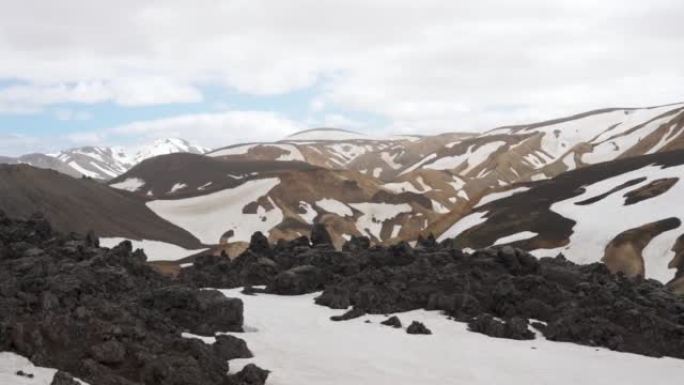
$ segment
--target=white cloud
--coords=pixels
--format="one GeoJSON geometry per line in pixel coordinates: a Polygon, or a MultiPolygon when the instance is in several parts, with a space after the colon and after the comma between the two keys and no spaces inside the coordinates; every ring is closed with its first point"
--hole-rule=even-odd
{"type": "Polygon", "coordinates": [[[255,141],[274,141],[279,140],[292,133],[305,129],[300,124],[276,113],[260,111],[227,111],[225,112],[183,115],[153,120],[139,121],[94,132],[83,132],[70,135],[69,139],[73,145],[80,145],[101,143],[126,145],[133,146],[160,138],[169,137],[176,137],[187,138],[203,146],[210,148],[222,147],[230,144],[255,141]]]}
{"type": "Polygon", "coordinates": [[[40,143],[39,139],[32,136],[19,134],[10,133],[8,134],[0,133],[0,157],[8,155],[12,156],[36,151],[35,147],[40,143]]]}
{"type": "Polygon", "coordinates": [[[84,121],[89,120],[93,117],[89,112],[85,111],[80,111],[71,109],[63,108],[59,108],[54,111],[54,114],[57,119],[61,121],[84,121]]]}
{"type": "MultiPolygon", "coordinates": [[[[77,132],[66,135],[66,138],[69,142],[67,147],[78,146],[76,147],[104,144],[108,136],[105,133],[93,131],[88,132],[77,132]]],[[[59,148],[55,148],[55,150],[59,150],[59,148]]]]}
{"type": "Polygon", "coordinates": [[[143,77],[141,78],[121,78],[109,81],[80,81],[71,83],[14,85],[0,89],[0,111],[15,112],[26,112],[39,111],[46,106],[63,103],[91,104],[109,101],[126,106],[139,106],[169,103],[194,102],[202,100],[202,94],[193,87],[174,83],[170,80],[157,77],[143,77]]]}
{"type": "Polygon", "coordinates": [[[311,119],[307,121],[307,126],[312,127],[317,127],[338,128],[356,130],[370,129],[369,123],[353,119],[343,114],[333,113],[326,113],[319,119],[311,119]]]}
{"type": "Polygon", "coordinates": [[[347,1],[295,0],[166,1],[162,3],[127,0],[106,3],[83,0],[46,1],[26,0],[2,4],[0,16],[0,78],[22,79],[30,84],[24,88],[0,90],[0,111],[26,112],[63,101],[90,103],[106,100],[125,105],[199,101],[202,95],[196,90],[204,85],[222,85],[255,95],[285,93],[323,81],[324,92],[311,105],[314,112],[327,108],[356,110],[386,117],[397,130],[465,130],[538,119],[589,109],[617,105],[648,105],[683,100],[684,53],[680,48],[684,34],[684,3],[678,0],[629,1],[619,0],[516,0],[445,1],[441,0],[351,0],[347,1]]]}

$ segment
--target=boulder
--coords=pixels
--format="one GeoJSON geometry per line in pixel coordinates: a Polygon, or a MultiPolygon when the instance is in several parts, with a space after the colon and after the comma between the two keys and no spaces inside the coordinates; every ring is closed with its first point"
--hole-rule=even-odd
{"type": "Polygon", "coordinates": [[[333,244],[331,237],[326,228],[324,224],[317,223],[312,226],[311,235],[311,242],[314,246],[325,245],[331,246],[333,244]]]}
{"type": "Polygon", "coordinates": [[[382,325],[389,326],[395,328],[402,328],[402,324],[400,320],[397,316],[393,316],[381,322],[382,325]]]}
{"type": "Polygon", "coordinates": [[[417,335],[428,335],[432,334],[431,330],[430,330],[422,323],[417,321],[413,321],[406,330],[407,335],[408,334],[417,335]]]}
{"type": "Polygon", "coordinates": [[[506,321],[495,319],[491,314],[482,314],[473,318],[468,324],[469,330],[475,332],[498,338],[503,338],[521,340],[525,340],[534,339],[534,333],[528,329],[528,321],[518,317],[514,317],[506,321]]]}
{"type": "Polygon", "coordinates": [[[356,308],[352,308],[352,309],[348,311],[341,315],[336,316],[332,316],[329,318],[333,321],[344,321],[358,318],[363,316],[367,314],[366,312],[360,309],[356,308]]]}
{"type": "Polygon", "coordinates": [[[232,382],[229,384],[259,385],[263,385],[266,381],[269,375],[269,371],[260,368],[253,364],[248,364],[239,372],[231,377],[232,382]]]}
{"type": "Polygon", "coordinates": [[[322,289],[325,281],[323,271],[318,267],[310,265],[301,265],[278,274],[270,285],[268,286],[267,291],[275,294],[288,295],[299,295],[316,291],[322,289]]]}
{"type": "Polygon", "coordinates": [[[92,346],[91,353],[94,359],[98,362],[107,365],[113,365],[122,363],[125,359],[126,351],[125,346],[121,343],[114,340],[110,340],[97,345],[92,346]]]}
{"type": "Polygon", "coordinates": [[[250,242],[248,249],[254,253],[258,255],[270,255],[271,249],[268,239],[264,234],[259,231],[254,233],[251,237],[250,242]]]}
{"type": "Polygon", "coordinates": [[[217,335],[215,338],[216,340],[212,347],[217,356],[226,361],[239,358],[252,358],[254,354],[249,350],[245,341],[232,335],[217,335]]]}

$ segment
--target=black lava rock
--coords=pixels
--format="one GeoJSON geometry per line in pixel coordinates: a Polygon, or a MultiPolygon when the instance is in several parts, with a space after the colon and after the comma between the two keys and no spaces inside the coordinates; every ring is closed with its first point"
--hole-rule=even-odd
{"type": "Polygon", "coordinates": [[[268,239],[260,232],[255,232],[251,237],[249,246],[249,250],[255,253],[259,254],[266,255],[270,254],[271,248],[268,239]]]}
{"type": "Polygon", "coordinates": [[[14,374],[20,377],[30,378],[34,378],[34,375],[31,373],[27,373],[21,370],[19,370],[14,374]]]}
{"type": "MultiPolygon", "coordinates": [[[[173,384],[197,385],[264,384],[267,372],[251,367],[241,375],[229,376],[228,359],[251,356],[244,342],[237,337],[219,336],[215,344],[209,345],[197,339],[183,337],[182,333],[187,332],[212,336],[219,331],[242,331],[243,307],[241,300],[227,298],[217,291],[196,289],[191,285],[175,282],[161,275],[147,265],[144,252],[133,250],[129,241],[110,249],[98,247],[97,237],[93,233],[86,235],[57,233],[40,215],[24,221],[0,216],[0,351],[10,351],[30,358],[35,365],[60,369],[52,381],[52,385],[75,385],[73,378],[67,372],[91,384],[106,385],[173,384]]],[[[217,258],[203,262],[212,265],[231,262],[217,258]]]]}
{"type": "Polygon", "coordinates": [[[321,245],[327,245],[332,246],[332,241],[331,237],[326,228],[323,224],[313,224],[311,232],[311,242],[314,246],[321,245]]]}
{"type": "MultiPolygon", "coordinates": [[[[468,253],[459,250],[448,240],[438,243],[428,236],[413,248],[404,242],[389,247],[372,246],[366,237],[353,237],[338,252],[316,240],[317,247],[312,246],[306,237],[291,241],[279,241],[268,254],[248,251],[232,261],[215,257],[198,259],[194,266],[181,271],[181,280],[192,285],[204,287],[233,288],[248,285],[266,285],[266,292],[277,294],[301,294],[323,291],[315,300],[317,304],[335,309],[355,308],[370,314],[388,314],[421,309],[442,311],[454,320],[471,323],[471,330],[504,338],[526,339],[534,337],[525,320],[539,320],[548,326],[536,328],[548,339],[605,347],[621,351],[654,356],[684,357],[684,300],[671,292],[666,286],[652,280],[632,279],[613,274],[602,264],[577,265],[561,257],[538,259],[524,251],[510,246],[493,247],[468,253]],[[479,318],[488,313],[492,318],[479,318]]],[[[37,298],[18,294],[27,303],[41,303],[48,308],[56,305],[52,298],[37,298]]],[[[16,247],[7,254],[27,253],[40,255],[40,251],[16,247]]]]}
{"type": "Polygon", "coordinates": [[[527,320],[518,317],[514,317],[505,321],[498,320],[489,314],[482,314],[472,319],[468,324],[469,330],[479,333],[498,338],[505,338],[519,340],[527,340],[534,339],[535,337],[533,332],[529,330],[527,320]]]}
{"type": "Polygon", "coordinates": [[[413,321],[406,330],[407,335],[408,334],[417,335],[428,335],[432,334],[431,330],[430,330],[422,323],[417,321],[413,321]]]}
{"type": "Polygon", "coordinates": [[[381,322],[381,324],[386,326],[390,326],[394,328],[402,328],[402,324],[400,320],[397,316],[392,316],[386,320],[381,322]]]}
{"type": "Polygon", "coordinates": [[[248,364],[239,372],[231,377],[230,380],[229,385],[237,384],[254,385],[261,385],[265,383],[270,371],[264,370],[253,364],[248,364]]]}
{"type": "Polygon", "coordinates": [[[352,252],[357,252],[369,249],[371,245],[370,238],[363,236],[352,236],[350,240],[346,242],[343,246],[343,251],[352,252]]]}
{"type": "Polygon", "coordinates": [[[333,321],[344,321],[358,318],[363,316],[367,314],[366,312],[362,310],[357,308],[354,308],[338,316],[333,316],[329,318],[333,321]]]}
{"type": "Polygon", "coordinates": [[[249,350],[245,341],[232,335],[217,335],[215,338],[216,340],[212,347],[217,356],[224,360],[230,360],[240,358],[253,358],[253,353],[249,350]]]}
{"type": "Polygon", "coordinates": [[[269,284],[268,289],[271,293],[286,295],[298,295],[307,293],[322,289],[325,281],[323,271],[318,267],[311,265],[301,265],[285,271],[277,275],[273,281],[269,284]]]}
{"type": "Polygon", "coordinates": [[[70,374],[60,371],[58,371],[54,376],[51,385],[79,385],[80,383],[73,378],[70,374]]]}

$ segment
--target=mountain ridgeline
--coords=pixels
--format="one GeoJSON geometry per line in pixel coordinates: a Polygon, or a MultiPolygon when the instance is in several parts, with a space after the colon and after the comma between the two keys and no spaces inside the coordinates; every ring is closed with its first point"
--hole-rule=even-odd
{"type": "MultiPolygon", "coordinates": [[[[99,184],[138,206],[148,222],[135,220],[127,210],[120,210],[118,224],[102,224],[97,231],[104,241],[126,237],[142,242],[155,242],[154,259],[185,261],[200,250],[205,254],[236,256],[248,247],[251,235],[259,230],[272,242],[310,235],[313,224],[325,224],[337,249],[353,237],[366,236],[372,243],[389,245],[433,235],[441,241],[454,239],[461,249],[511,245],[540,257],[561,254],[574,263],[605,262],[610,271],[656,279],[682,292],[682,241],[684,212],[679,211],[676,197],[681,195],[684,154],[684,104],[652,107],[603,109],[533,124],[501,127],[482,133],[448,133],[436,135],[377,138],[345,130],[319,129],[303,131],[278,141],[232,145],[210,151],[187,145],[173,146],[173,150],[148,151],[135,158],[101,150],[95,158],[127,159],[126,165],[108,167],[109,172],[98,174],[108,185],[99,184]],[[175,234],[155,232],[152,223],[162,223],[175,234]],[[181,247],[188,253],[171,256],[170,249],[181,247]]],[[[84,150],[51,158],[63,162],[50,168],[73,175],[61,166],[75,163],[84,150]]],[[[35,188],[35,179],[16,183],[14,196],[35,188]]],[[[22,203],[26,209],[46,210],[38,197],[22,203]]],[[[65,196],[60,189],[42,190],[45,196],[65,196]]],[[[14,202],[0,199],[0,208],[8,210],[14,202]]],[[[65,230],[77,230],[73,224],[65,223],[65,230]]],[[[74,191],[87,187],[79,184],[74,191]]]]}

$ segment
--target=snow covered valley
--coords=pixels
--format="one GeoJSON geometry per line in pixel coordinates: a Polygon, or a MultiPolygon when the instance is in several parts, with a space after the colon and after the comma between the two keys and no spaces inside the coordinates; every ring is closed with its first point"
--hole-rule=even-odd
{"type": "Polygon", "coordinates": [[[396,329],[379,324],[388,316],[368,315],[348,321],[334,322],[329,318],[344,312],[313,304],[313,299],[321,293],[292,296],[282,296],[266,294],[249,295],[241,294],[240,289],[222,291],[225,295],[242,299],[245,304],[245,332],[237,335],[246,340],[256,358],[231,361],[231,371],[240,370],[242,365],[253,362],[272,371],[267,382],[271,385],[347,385],[352,384],[385,385],[430,385],[459,384],[483,385],[500,384],[605,384],[640,385],[647,383],[662,385],[679,384],[684,373],[684,361],[672,358],[654,358],[567,343],[549,341],[538,335],[535,340],[523,341],[493,338],[468,331],[467,324],[450,320],[439,312],[420,310],[396,314],[406,326],[413,320],[422,322],[433,331],[433,335],[408,335],[404,329],[396,329]]]}

